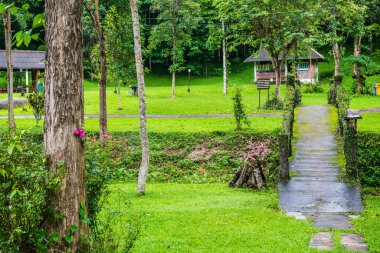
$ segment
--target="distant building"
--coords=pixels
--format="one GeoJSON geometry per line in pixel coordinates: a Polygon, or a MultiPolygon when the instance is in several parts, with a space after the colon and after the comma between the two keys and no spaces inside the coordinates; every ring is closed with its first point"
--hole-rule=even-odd
{"type": "MultiPolygon", "coordinates": [[[[16,70],[20,71],[20,83],[14,84],[15,90],[23,90],[24,86],[22,81],[25,80],[26,88],[27,93],[29,91],[28,74],[30,70],[32,73],[32,84],[31,88],[36,92],[38,91],[39,77],[39,72],[45,70],[45,51],[20,50],[12,50],[11,53],[13,71],[17,71],[16,70]],[[25,78],[23,77],[23,73],[25,73],[25,78]]],[[[7,68],[6,54],[6,50],[0,50],[0,70],[6,70],[7,68]]],[[[0,88],[0,93],[3,92],[0,88]]],[[[13,74],[16,75],[16,73],[13,74]]]]}
{"type": "MultiPolygon", "coordinates": [[[[260,49],[254,56],[249,57],[243,62],[248,63],[254,62],[254,82],[257,82],[257,80],[262,79],[270,80],[271,84],[276,82],[276,77],[268,51],[264,49],[260,49]]],[[[326,59],[312,47],[309,54],[304,56],[300,56],[300,62],[298,68],[298,74],[302,83],[312,83],[318,80],[318,61],[326,59]]],[[[290,56],[282,67],[281,72],[281,81],[284,82],[289,69],[288,62],[294,57],[290,56]]],[[[282,54],[280,54],[279,58],[282,59],[282,54]]]]}

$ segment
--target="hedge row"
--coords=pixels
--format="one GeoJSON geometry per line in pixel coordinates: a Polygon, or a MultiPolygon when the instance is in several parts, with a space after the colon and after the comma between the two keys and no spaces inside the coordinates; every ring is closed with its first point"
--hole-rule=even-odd
{"type": "Polygon", "coordinates": [[[360,132],[358,139],[358,154],[360,175],[360,179],[362,187],[380,187],[380,135],[375,133],[367,132],[360,132]]]}
{"type": "Polygon", "coordinates": [[[284,104],[284,109],[282,127],[279,136],[279,147],[280,167],[281,165],[280,174],[280,180],[285,181],[290,178],[289,173],[289,164],[288,157],[292,157],[292,145],[293,131],[295,119],[295,108],[300,104],[302,99],[301,86],[301,82],[292,74],[288,74],[287,79],[286,85],[287,85],[284,104]]]}

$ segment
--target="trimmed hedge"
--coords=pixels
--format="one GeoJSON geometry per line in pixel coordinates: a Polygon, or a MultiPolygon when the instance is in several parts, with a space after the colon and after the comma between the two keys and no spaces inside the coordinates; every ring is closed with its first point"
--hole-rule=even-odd
{"type": "Polygon", "coordinates": [[[359,174],[362,187],[380,187],[380,134],[369,132],[359,132],[358,145],[358,149],[359,169],[360,173],[359,174]]]}
{"type": "Polygon", "coordinates": [[[281,181],[285,181],[290,178],[289,173],[289,162],[288,157],[292,157],[292,143],[293,133],[295,118],[295,108],[301,104],[302,97],[301,88],[301,84],[299,80],[295,78],[294,74],[288,74],[287,79],[286,85],[287,85],[285,97],[282,127],[279,136],[279,153],[280,165],[281,167],[279,176],[281,181]]]}

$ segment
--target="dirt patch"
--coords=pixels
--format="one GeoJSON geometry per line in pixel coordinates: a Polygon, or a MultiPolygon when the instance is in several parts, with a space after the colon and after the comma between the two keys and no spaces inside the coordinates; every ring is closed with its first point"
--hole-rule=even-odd
{"type": "Polygon", "coordinates": [[[197,146],[196,146],[194,150],[188,155],[188,158],[194,161],[208,161],[217,151],[217,149],[215,148],[210,148],[206,147],[206,144],[202,144],[197,146]]]}

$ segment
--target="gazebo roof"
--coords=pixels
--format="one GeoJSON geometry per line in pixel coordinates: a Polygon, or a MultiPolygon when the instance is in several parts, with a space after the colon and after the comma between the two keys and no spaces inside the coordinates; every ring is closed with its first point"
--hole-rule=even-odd
{"type": "MultiPolygon", "coordinates": [[[[252,62],[266,62],[271,61],[271,57],[269,55],[268,51],[265,49],[260,49],[256,54],[249,57],[244,61],[245,63],[252,62]]],[[[325,58],[313,48],[310,48],[310,54],[300,56],[300,59],[303,60],[315,59],[318,60],[325,60],[325,58]]],[[[279,58],[279,60],[282,60],[283,55],[284,54],[280,53],[279,58]]],[[[289,56],[288,59],[289,60],[293,58],[293,56],[289,56]]]]}
{"type": "MultiPolygon", "coordinates": [[[[27,69],[31,70],[35,69],[37,70],[41,70],[45,69],[45,52],[43,51],[20,50],[19,50],[12,50],[12,61],[13,69],[16,70],[22,69],[26,70],[27,69]]],[[[3,70],[7,68],[6,61],[6,51],[4,50],[0,50],[0,69],[3,70]]]]}

